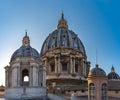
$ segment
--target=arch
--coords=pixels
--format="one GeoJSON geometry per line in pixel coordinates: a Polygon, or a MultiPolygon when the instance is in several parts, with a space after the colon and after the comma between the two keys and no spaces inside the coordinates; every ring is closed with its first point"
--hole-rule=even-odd
{"type": "Polygon", "coordinates": [[[90,83],[89,86],[89,100],[96,100],[95,91],[95,87],[94,83],[90,83]]]}
{"type": "Polygon", "coordinates": [[[107,100],[107,84],[105,83],[103,83],[101,89],[101,99],[103,100],[107,100]]]}
{"type": "Polygon", "coordinates": [[[28,86],[29,84],[29,71],[27,69],[23,69],[22,72],[22,85],[24,86],[28,86]]]}

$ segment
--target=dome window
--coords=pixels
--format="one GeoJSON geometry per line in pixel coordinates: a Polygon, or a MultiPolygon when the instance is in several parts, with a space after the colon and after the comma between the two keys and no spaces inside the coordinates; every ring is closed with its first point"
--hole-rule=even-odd
{"type": "Polygon", "coordinates": [[[63,37],[62,46],[67,46],[66,37],[64,34],[63,37]]]}
{"type": "Polygon", "coordinates": [[[73,39],[73,47],[76,49],[78,49],[78,46],[77,41],[75,36],[73,39]]]}
{"type": "Polygon", "coordinates": [[[103,100],[107,100],[107,85],[108,84],[104,83],[102,85],[102,91],[101,89],[102,93],[101,99],[103,100]]]}
{"type": "Polygon", "coordinates": [[[65,72],[67,71],[67,63],[62,63],[62,71],[65,72]]]}
{"type": "Polygon", "coordinates": [[[75,72],[78,73],[78,64],[75,64],[75,72]]]}
{"type": "Polygon", "coordinates": [[[51,44],[51,48],[55,48],[55,38],[54,36],[51,44]]]}
{"type": "Polygon", "coordinates": [[[50,64],[50,66],[51,72],[55,72],[55,64],[50,64]]]}

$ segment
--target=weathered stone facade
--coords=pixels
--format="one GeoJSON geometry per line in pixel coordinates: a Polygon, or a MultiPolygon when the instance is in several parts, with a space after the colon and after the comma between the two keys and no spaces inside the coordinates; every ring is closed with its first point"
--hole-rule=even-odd
{"type": "Polygon", "coordinates": [[[108,100],[108,79],[106,75],[106,74],[103,69],[99,68],[97,64],[96,67],[92,69],[91,70],[89,73],[87,80],[88,80],[88,100],[108,100]]]}
{"type": "Polygon", "coordinates": [[[88,74],[90,67],[90,63],[91,62],[87,61],[87,58],[84,46],[80,39],[79,38],[73,31],[68,29],[67,21],[64,19],[64,15],[62,12],[62,16],[58,23],[57,29],[50,34],[49,35],[45,40],[41,49],[41,56],[43,65],[47,66],[46,67],[47,73],[46,77],[47,81],[47,87],[50,91],[52,87],[53,88],[57,88],[63,90],[61,91],[71,90],[72,87],[71,86],[81,85],[82,80],[83,81],[86,81],[86,78],[88,74]],[[64,87],[69,85],[69,89],[65,89],[64,87]]]}
{"type": "Polygon", "coordinates": [[[23,44],[19,49],[15,51],[11,58],[10,65],[5,67],[5,73],[6,77],[5,82],[6,89],[5,90],[5,97],[8,98],[38,98],[46,95],[46,79],[45,81],[46,73],[46,69],[45,67],[41,65],[40,56],[39,58],[39,53],[34,49],[30,46],[30,42],[29,38],[26,32],[26,36],[23,39],[23,44]]]}

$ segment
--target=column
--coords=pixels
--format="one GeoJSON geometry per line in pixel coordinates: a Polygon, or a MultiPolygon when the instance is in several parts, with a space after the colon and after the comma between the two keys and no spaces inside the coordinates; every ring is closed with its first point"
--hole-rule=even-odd
{"type": "Polygon", "coordinates": [[[38,77],[38,84],[41,88],[42,84],[41,85],[42,82],[43,72],[42,67],[44,66],[40,66],[39,68],[38,77]]]}
{"type": "Polygon", "coordinates": [[[73,67],[72,69],[73,65],[73,62],[71,54],[70,57],[70,72],[72,75],[73,71],[73,67]]]}
{"type": "Polygon", "coordinates": [[[58,62],[57,55],[55,55],[55,73],[58,73],[58,62]]]}
{"type": "Polygon", "coordinates": [[[73,68],[72,69],[74,74],[75,72],[75,57],[73,57],[73,68]]]}
{"type": "Polygon", "coordinates": [[[50,71],[50,65],[48,65],[47,58],[46,56],[45,61],[45,65],[47,73],[48,75],[50,71]]]}
{"type": "Polygon", "coordinates": [[[35,77],[36,81],[36,86],[38,86],[38,66],[36,66],[36,79],[35,77]]]}
{"type": "Polygon", "coordinates": [[[82,71],[81,66],[81,62],[79,58],[78,65],[78,75],[81,76],[81,69],[82,71]]]}
{"type": "Polygon", "coordinates": [[[20,66],[18,66],[17,69],[17,86],[20,87],[20,66]]]}
{"type": "Polygon", "coordinates": [[[83,58],[81,63],[82,63],[83,72],[83,76],[87,75],[86,74],[86,70],[85,61],[83,58]]]}
{"type": "Polygon", "coordinates": [[[12,87],[16,87],[17,85],[17,68],[15,66],[12,70],[12,87]]]}
{"type": "Polygon", "coordinates": [[[8,87],[8,70],[6,68],[5,75],[5,86],[8,87]]]}
{"type": "Polygon", "coordinates": [[[38,86],[38,71],[36,66],[33,66],[33,86],[38,86]]]}
{"type": "Polygon", "coordinates": [[[45,66],[47,66],[47,58],[45,58],[45,66]]]}
{"type": "Polygon", "coordinates": [[[80,63],[80,74],[82,77],[83,73],[83,63],[81,58],[80,63]]]}
{"type": "Polygon", "coordinates": [[[42,72],[43,72],[43,76],[42,83],[43,87],[46,87],[46,68],[44,66],[42,72]]]}
{"type": "Polygon", "coordinates": [[[29,77],[29,85],[32,86],[33,78],[32,74],[33,68],[34,67],[30,66],[30,70],[29,77]]]}
{"type": "Polygon", "coordinates": [[[61,69],[60,60],[60,55],[58,55],[58,65],[57,66],[58,70],[58,74],[61,73],[61,69]]]}
{"type": "Polygon", "coordinates": [[[86,60],[84,63],[84,74],[86,77],[86,60]]]}

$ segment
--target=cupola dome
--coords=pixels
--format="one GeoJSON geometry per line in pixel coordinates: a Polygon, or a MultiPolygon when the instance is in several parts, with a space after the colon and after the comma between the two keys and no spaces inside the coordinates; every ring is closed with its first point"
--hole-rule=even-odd
{"type": "Polygon", "coordinates": [[[98,67],[98,64],[96,64],[96,67],[90,70],[92,71],[89,72],[89,76],[106,76],[106,74],[104,70],[98,67]]]}
{"type": "Polygon", "coordinates": [[[22,42],[22,46],[14,52],[11,58],[11,62],[17,58],[18,57],[33,57],[35,60],[40,61],[40,57],[38,52],[36,51],[38,50],[36,50],[30,46],[30,40],[28,35],[27,37],[27,31],[26,34],[23,38],[22,42]]]}
{"type": "Polygon", "coordinates": [[[113,65],[111,68],[111,71],[108,75],[108,79],[120,79],[120,77],[115,71],[113,65]]]}

